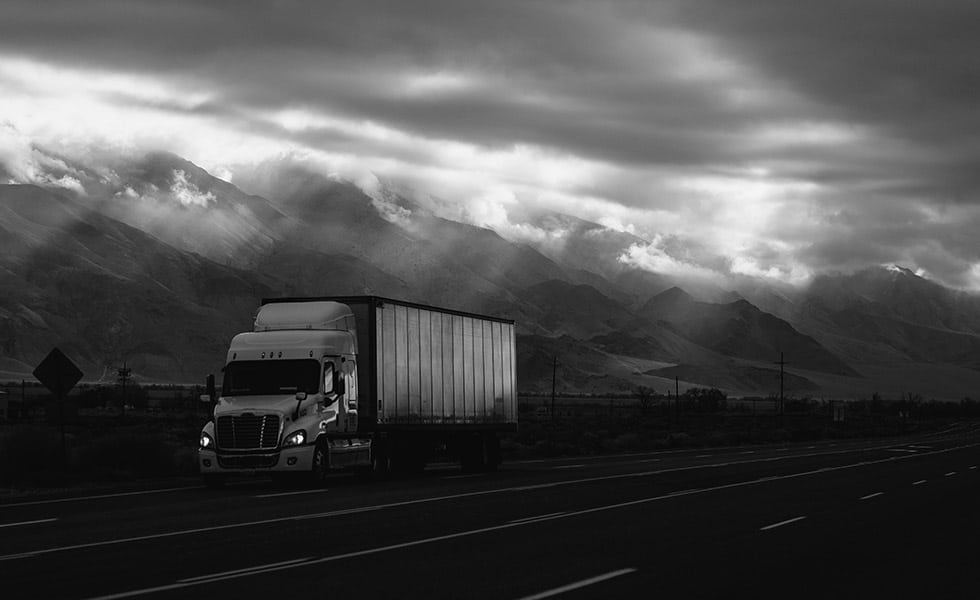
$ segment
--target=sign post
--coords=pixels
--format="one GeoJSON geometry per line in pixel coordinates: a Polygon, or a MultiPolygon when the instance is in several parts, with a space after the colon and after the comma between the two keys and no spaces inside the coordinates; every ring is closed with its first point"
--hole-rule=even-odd
{"type": "Polygon", "coordinates": [[[82,371],[61,351],[56,346],[33,371],[33,375],[54,394],[59,408],[59,415],[61,434],[63,468],[67,469],[67,453],[65,433],[64,406],[65,399],[72,388],[76,385],[83,375],[82,371]]]}

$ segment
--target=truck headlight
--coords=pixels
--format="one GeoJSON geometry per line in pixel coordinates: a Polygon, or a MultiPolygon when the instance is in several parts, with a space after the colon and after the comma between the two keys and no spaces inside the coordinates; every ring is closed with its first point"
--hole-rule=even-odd
{"type": "Polygon", "coordinates": [[[292,433],[285,438],[283,442],[283,447],[295,446],[304,444],[306,439],[306,434],[304,430],[299,430],[292,433]]]}
{"type": "Polygon", "coordinates": [[[212,450],[214,447],[214,441],[212,437],[208,434],[202,432],[200,437],[199,444],[199,448],[203,450],[212,450]]]}

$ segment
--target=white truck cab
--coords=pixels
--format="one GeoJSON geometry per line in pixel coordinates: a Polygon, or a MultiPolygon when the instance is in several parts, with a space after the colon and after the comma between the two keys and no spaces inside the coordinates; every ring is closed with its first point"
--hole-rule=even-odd
{"type": "Polygon", "coordinates": [[[266,471],[271,473],[308,472],[321,476],[332,466],[370,465],[370,440],[357,436],[358,397],[357,374],[357,347],[354,319],[349,307],[337,302],[270,303],[262,307],[255,320],[254,331],[235,335],[228,350],[221,389],[214,406],[213,418],[202,430],[199,447],[199,467],[208,484],[220,483],[223,475],[238,472],[266,471]]]}

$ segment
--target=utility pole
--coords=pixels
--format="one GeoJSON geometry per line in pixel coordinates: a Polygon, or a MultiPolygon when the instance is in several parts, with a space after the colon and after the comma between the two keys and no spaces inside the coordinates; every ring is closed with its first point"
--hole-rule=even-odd
{"type": "Polygon", "coordinates": [[[131,369],[126,367],[126,362],[125,360],[122,368],[117,369],[118,378],[122,385],[121,415],[123,417],[125,416],[126,396],[126,383],[131,373],[131,369]]]}
{"type": "Polygon", "coordinates": [[[681,403],[679,395],[679,378],[675,374],[675,420],[679,427],[680,405],[681,403]]]}
{"type": "Polygon", "coordinates": [[[555,411],[556,382],[557,366],[557,355],[555,355],[553,361],[553,381],[551,399],[551,417],[553,424],[556,420],[555,411]]]}
{"type": "Polygon", "coordinates": [[[786,363],[784,359],[784,355],[781,351],[780,355],[780,359],[777,363],[780,367],[780,380],[779,403],[778,413],[782,415],[784,412],[784,367],[786,363]]]}

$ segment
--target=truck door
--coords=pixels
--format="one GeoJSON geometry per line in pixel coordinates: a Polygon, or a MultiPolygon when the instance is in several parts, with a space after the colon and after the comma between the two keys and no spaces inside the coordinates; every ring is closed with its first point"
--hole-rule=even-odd
{"type": "Polygon", "coordinates": [[[346,358],[341,364],[341,372],[344,379],[344,385],[345,393],[343,399],[346,417],[345,422],[345,431],[350,432],[356,432],[358,425],[357,421],[358,417],[358,395],[356,362],[351,358],[346,358]]]}

